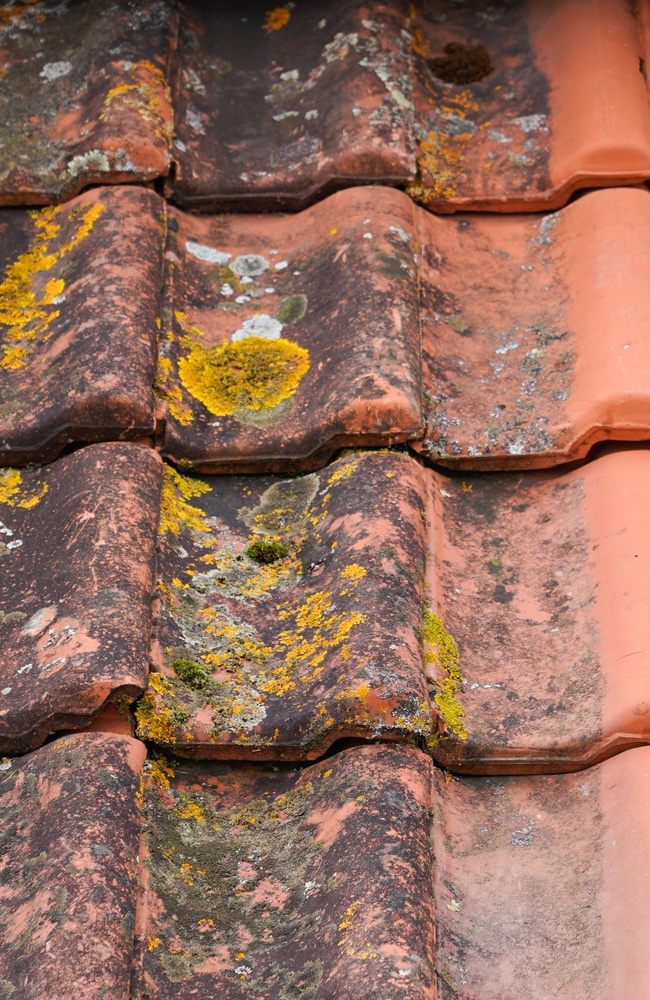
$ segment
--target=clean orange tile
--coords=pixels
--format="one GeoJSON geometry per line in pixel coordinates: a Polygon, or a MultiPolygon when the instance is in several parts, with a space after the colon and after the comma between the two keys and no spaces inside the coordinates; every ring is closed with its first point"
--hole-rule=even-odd
{"type": "Polygon", "coordinates": [[[53,730],[85,727],[109,700],[132,699],[146,686],[151,619],[151,595],[154,573],[154,554],[163,464],[152,449],[133,444],[112,443],[86,447],[41,470],[0,469],[0,553],[3,569],[0,587],[2,658],[0,665],[0,753],[21,753],[39,746],[53,730]]]}

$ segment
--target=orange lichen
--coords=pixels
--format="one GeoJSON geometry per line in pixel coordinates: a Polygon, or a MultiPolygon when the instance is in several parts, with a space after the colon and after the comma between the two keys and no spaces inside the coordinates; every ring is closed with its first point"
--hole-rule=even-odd
{"type": "Polygon", "coordinates": [[[266,19],[263,28],[268,34],[281,29],[289,22],[291,15],[290,10],[285,7],[278,7],[266,13],[266,19]]]}

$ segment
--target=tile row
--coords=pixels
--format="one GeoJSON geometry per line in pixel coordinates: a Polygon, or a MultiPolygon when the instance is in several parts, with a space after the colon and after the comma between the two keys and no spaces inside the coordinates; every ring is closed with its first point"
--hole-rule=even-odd
{"type": "Polygon", "coordinates": [[[180,760],[157,755],[143,764],[146,749],[139,741],[111,734],[93,733],[64,737],[25,757],[0,761],[0,810],[3,850],[0,868],[0,986],[7,997],[94,1000],[98,994],[164,1000],[251,997],[258,1000],[347,996],[358,1000],[394,996],[417,1000],[563,996],[567,1000],[645,1000],[650,994],[644,945],[648,935],[650,748],[637,748],[579,774],[518,777],[451,777],[417,749],[389,746],[352,748],[303,769],[180,760]]]}
{"type": "Polygon", "coordinates": [[[461,475],[431,470],[403,452],[350,451],[322,471],[286,479],[270,476],[192,477],[163,464],[152,448],[118,442],[85,447],[43,469],[0,472],[1,596],[0,753],[23,753],[39,746],[52,731],[87,726],[109,704],[128,717],[133,702],[139,737],[167,752],[206,759],[311,760],[352,739],[420,745],[438,764],[459,773],[506,774],[574,771],[650,741],[650,640],[647,616],[650,535],[645,510],[650,474],[650,450],[638,447],[604,450],[594,461],[568,471],[461,475]]]}
{"type": "Polygon", "coordinates": [[[401,0],[345,5],[326,0],[316,10],[303,0],[272,9],[258,1],[230,10],[194,1],[161,0],[138,8],[123,0],[106,7],[93,3],[33,0],[6,7],[0,22],[4,114],[0,145],[0,199],[5,205],[61,202],[96,183],[145,182],[165,177],[165,195],[181,204],[205,210],[297,209],[338,188],[371,182],[405,187],[416,200],[439,213],[462,209],[518,212],[560,206],[579,188],[630,184],[650,179],[650,111],[644,73],[649,24],[644,4],[635,17],[627,0],[566,0],[457,4],[452,8],[443,0],[420,5],[401,0]]]}
{"type": "Polygon", "coordinates": [[[650,351],[646,334],[650,297],[646,275],[650,253],[650,191],[628,188],[591,192],[555,214],[438,217],[421,210],[402,192],[371,186],[341,191],[296,216],[192,216],[168,205],[151,190],[125,187],[98,187],[57,208],[0,211],[0,461],[10,466],[52,460],[68,443],[155,436],[163,456],[206,472],[269,472],[318,468],[340,447],[388,446],[402,441],[440,465],[469,469],[542,468],[582,458],[600,440],[650,440],[650,351]]]}

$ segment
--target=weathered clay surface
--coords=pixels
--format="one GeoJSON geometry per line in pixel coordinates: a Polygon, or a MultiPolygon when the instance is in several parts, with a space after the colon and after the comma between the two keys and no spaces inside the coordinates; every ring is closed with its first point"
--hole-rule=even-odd
{"type": "Polygon", "coordinates": [[[140,737],[186,754],[205,757],[305,759],[317,757],[338,737],[416,740],[431,733],[431,719],[420,646],[425,553],[423,476],[419,465],[403,454],[352,453],[318,473],[288,480],[260,477],[189,478],[167,468],[161,522],[160,601],[149,690],[137,709],[140,737]]]}
{"type": "Polygon", "coordinates": [[[647,335],[647,317],[650,312],[650,288],[644,276],[650,263],[650,192],[633,188],[595,191],[551,215],[469,216],[441,219],[418,212],[423,360],[423,395],[427,426],[425,439],[413,445],[437,463],[464,468],[491,469],[543,467],[584,457],[595,441],[650,438],[650,345],[647,335]]]}
{"type": "Polygon", "coordinates": [[[402,0],[346,4],[325,0],[316,6],[303,1],[270,10],[268,3],[255,0],[229,7],[190,0],[181,4],[180,38],[172,86],[175,110],[174,175],[167,183],[167,194],[184,205],[212,210],[298,209],[336,188],[363,183],[403,184],[414,175],[412,76],[407,4],[402,0]]]}
{"type": "Polygon", "coordinates": [[[72,197],[91,184],[144,182],[168,174],[172,133],[172,113],[167,76],[176,33],[176,4],[170,0],[139,4],[118,0],[108,5],[77,0],[29,0],[25,3],[5,3],[0,14],[0,63],[2,70],[0,145],[0,204],[51,204],[72,197]]]}
{"type": "Polygon", "coordinates": [[[25,1000],[96,1000],[100,997],[127,998],[133,941],[137,881],[138,817],[136,794],[146,748],[138,741],[117,736],[80,734],[59,740],[22,759],[0,760],[0,996],[25,1000]]]}
{"type": "Polygon", "coordinates": [[[433,835],[437,929],[437,996],[442,1000],[547,1000],[550,996],[568,1000],[620,1000],[649,996],[646,942],[649,931],[647,901],[650,883],[647,848],[650,837],[650,749],[640,747],[579,774],[512,778],[452,778],[435,772],[433,835]]]}
{"type": "Polygon", "coordinates": [[[134,188],[97,188],[62,206],[29,212],[12,210],[0,211],[0,376],[0,463],[17,464],[53,459],[67,442],[150,436],[154,429],[154,398],[152,388],[156,362],[156,344],[164,235],[164,203],[151,191],[134,188]]]}
{"type": "Polygon", "coordinates": [[[432,874],[429,842],[431,767],[419,751],[395,747],[354,748],[299,772],[275,768],[153,760],[145,794],[146,882],[138,922],[141,952],[130,994],[155,1000],[227,1000],[246,997],[263,1000],[399,997],[404,1000],[435,1000],[432,874]]]}
{"type": "Polygon", "coordinates": [[[0,555],[3,573],[0,582],[0,630],[2,634],[2,659],[0,663],[0,752],[13,753],[34,749],[56,728],[79,727],[90,721],[109,697],[136,696],[146,685],[150,631],[155,536],[162,476],[161,462],[151,449],[132,444],[91,445],[43,469],[21,472],[11,469],[0,470],[0,555]]]}
{"type": "Polygon", "coordinates": [[[627,0],[550,0],[546,2],[506,0],[497,4],[487,0],[451,6],[443,0],[412,7],[416,83],[414,100],[416,106],[417,178],[407,189],[415,199],[439,213],[463,209],[514,212],[560,207],[578,188],[619,185],[641,181],[650,177],[650,111],[641,61],[643,55],[637,25],[627,0]],[[479,45],[485,50],[491,69],[482,79],[471,79],[479,45]],[[460,60],[443,51],[450,44],[465,48],[460,60]]]}
{"type": "Polygon", "coordinates": [[[466,713],[460,718],[446,705],[457,730],[432,748],[435,760],[454,770],[483,773],[557,772],[583,768],[628,747],[650,742],[650,623],[647,617],[650,534],[646,512],[650,467],[650,450],[632,449],[609,452],[572,471],[448,477],[432,473],[433,510],[430,516],[430,588],[432,607],[458,644],[455,701],[466,713]]]}
{"type": "Polygon", "coordinates": [[[405,195],[383,187],[342,191],[296,217],[251,216],[199,218],[171,210],[167,258],[168,266],[157,387],[165,416],[164,453],[175,461],[189,461],[203,471],[279,471],[319,467],[338,446],[389,445],[421,434],[420,389],[420,354],[413,205],[405,195]]]}

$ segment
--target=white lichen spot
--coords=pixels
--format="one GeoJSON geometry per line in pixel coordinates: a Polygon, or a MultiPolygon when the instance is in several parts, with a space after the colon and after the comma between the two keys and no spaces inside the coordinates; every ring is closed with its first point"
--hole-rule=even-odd
{"type": "Polygon", "coordinates": [[[210,263],[221,265],[227,264],[230,259],[231,255],[211,247],[190,241],[186,241],[185,246],[188,253],[200,260],[210,263]]]}
{"type": "Polygon", "coordinates": [[[286,111],[280,112],[273,115],[273,120],[278,122],[290,117],[298,117],[300,112],[293,110],[286,111]]]}
{"type": "Polygon", "coordinates": [[[1,690],[2,695],[7,695],[12,692],[12,687],[11,686],[7,687],[6,687],[1,690]]]}
{"type": "Polygon", "coordinates": [[[47,82],[51,82],[61,77],[69,75],[73,68],[72,64],[68,61],[55,61],[57,62],[46,63],[38,76],[45,79],[47,82]]]}
{"type": "Polygon", "coordinates": [[[231,270],[240,277],[258,277],[271,267],[268,262],[263,256],[252,254],[245,254],[237,257],[231,264],[231,270]]]}
{"type": "Polygon", "coordinates": [[[174,147],[182,152],[186,152],[187,148],[186,144],[180,139],[174,139],[174,147]]]}
{"type": "Polygon", "coordinates": [[[288,261],[284,260],[278,262],[274,265],[274,269],[278,271],[286,269],[288,266],[288,261]]]}
{"type": "Polygon", "coordinates": [[[106,172],[110,172],[111,168],[110,162],[108,157],[104,151],[98,149],[94,149],[84,154],[77,155],[70,160],[67,167],[67,171],[71,176],[76,177],[83,172],[92,170],[106,172]]]}
{"type": "Polygon", "coordinates": [[[220,293],[223,297],[224,296],[228,297],[233,295],[234,291],[231,285],[224,283],[221,288],[220,293]]]}
{"type": "Polygon", "coordinates": [[[305,120],[314,120],[318,118],[318,109],[313,108],[307,111],[304,116],[305,120]]]}
{"type": "Polygon", "coordinates": [[[236,331],[232,334],[231,340],[235,342],[243,340],[249,337],[257,337],[271,340],[279,338],[283,328],[283,324],[273,317],[267,314],[259,314],[244,321],[241,328],[236,331]]]}
{"type": "Polygon", "coordinates": [[[513,119],[513,123],[519,126],[526,133],[537,130],[544,131],[548,131],[548,127],[544,124],[546,120],[546,115],[542,114],[532,114],[534,115],[521,116],[513,119]]]}
{"type": "Polygon", "coordinates": [[[356,117],[357,117],[362,114],[362,108],[358,107],[354,107],[353,109],[352,107],[352,114],[356,117]]]}

